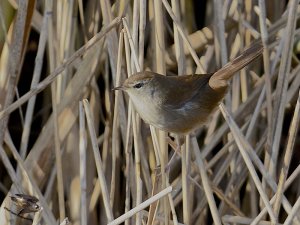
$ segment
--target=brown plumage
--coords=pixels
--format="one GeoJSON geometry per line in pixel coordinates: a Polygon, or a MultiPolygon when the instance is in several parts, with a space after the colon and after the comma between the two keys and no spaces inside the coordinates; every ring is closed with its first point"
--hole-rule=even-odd
{"type": "Polygon", "coordinates": [[[261,44],[256,44],[246,50],[239,56],[227,64],[223,68],[212,74],[175,76],[167,76],[147,71],[134,74],[125,81],[122,86],[115,88],[115,90],[122,90],[127,92],[136,110],[144,121],[160,129],[178,134],[185,134],[197,128],[204,123],[212,112],[223,98],[227,90],[228,85],[227,82],[235,73],[247,65],[261,55],[263,48],[261,44]]]}
{"type": "Polygon", "coordinates": [[[40,210],[40,206],[37,204],[39,200],[35,197],[30,195],[18,194],[13,195],[15,196],[10,196],[11,199],[20,210],[17,214],[18,215],[20,215],[28,213],[36,212],[40,210]]]}

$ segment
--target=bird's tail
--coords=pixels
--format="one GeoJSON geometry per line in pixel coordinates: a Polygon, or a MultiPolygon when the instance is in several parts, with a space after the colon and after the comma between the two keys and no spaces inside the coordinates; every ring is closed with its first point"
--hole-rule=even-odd
{"type": "Polygon", "coordinates": [[[209,85],[212,89],[216,90],[222,88],[227,87],[227,81],[238,71],[250,63],[262,54],[263,50],[263,46],[261,42],[254,44],[242,52],[239,56],[228,63],[223,67],[213,74],[209,81],[209,85]]]}

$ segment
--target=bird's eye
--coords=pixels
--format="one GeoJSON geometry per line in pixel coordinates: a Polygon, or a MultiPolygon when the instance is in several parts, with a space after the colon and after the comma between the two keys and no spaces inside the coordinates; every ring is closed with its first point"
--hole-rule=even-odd
{"type": "Polygon", "coordinates": [[[141,88],[141,87],[145,84],[141,82],[136,84],[133,86],[133,87],[137,89],[141,88]]]}

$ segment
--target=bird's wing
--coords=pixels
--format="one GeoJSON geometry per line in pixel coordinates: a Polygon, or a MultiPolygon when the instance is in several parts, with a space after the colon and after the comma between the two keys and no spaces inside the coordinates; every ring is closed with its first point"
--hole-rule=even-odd
{"type": "Polygon", "coordinates": [[[29,202],[36,203],[40,200],[38,199],[34,196],[22,194],[15,194],[16,197],[17,195],[17,197],[29,202]]]}
{"type": "Polygon", "coordinates": [[[167,107],[171,107],[174,109],[179,109],[183,107],[188,102],[192,99],[198,94],[200,89],[204,87],[203,86],[207,85],[212,74],[198,74],[194,75],[187,75],[175,77],[169,77],[169,81],[170,87],[168,88],[167,95],[168,97],[164,99],[162,103],[167,107]]]}

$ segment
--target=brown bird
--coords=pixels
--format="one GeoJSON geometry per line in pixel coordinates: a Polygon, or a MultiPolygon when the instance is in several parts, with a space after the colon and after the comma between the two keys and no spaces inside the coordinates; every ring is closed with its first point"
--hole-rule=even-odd
{"type": "Polygon", "coordinates": [[[262,43],[257,43],[244,51],[236,58],[228,63],[215,73],[209,74],[204,74],[177,76],[165,76],[157,73],[145,71],[137,73],[131,76],[124,82],[122,86],[114,88],[114,90],[121,90],[126,92],[129,96],[136,110],[142,119],[147,123],[162,130],[182,135],[190,132],[202,125],[224,97],[228,87],[228,80],[238,71],[250,63],[262,54],[263,48],[262,43]]]}
{"type": "Polygon", "coordinates": [[[39,211],[41,207],[37,204],[39,200],[35,197],[30,195],[20,194],[15,194],[14,196],[10,196],[11,199],[20,210],[17,214],[18,215],[23,215],[23,214],[35,212],[39,211]]]}

